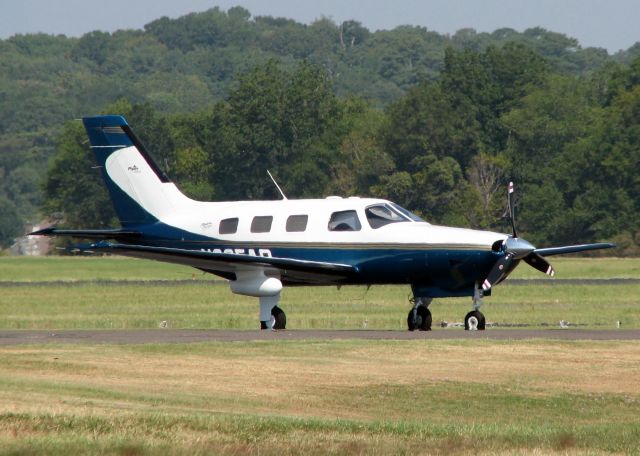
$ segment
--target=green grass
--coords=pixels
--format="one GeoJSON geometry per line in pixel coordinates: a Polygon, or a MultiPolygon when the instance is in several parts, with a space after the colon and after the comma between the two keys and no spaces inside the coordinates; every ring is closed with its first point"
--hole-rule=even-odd
{"type": "Polygon", "coordinates": [[[537,454],[634,454],[638,449],[638,429],[636,425],[560,426],[545,424],[533,427],[510,425],[472,424],[439,424],[414,422],[398,423],[386,420],[368,423],[351,420],[301,419],[297,418],[194,415],[174,418],[162,414],[147,416],[124,416],[115,418],[8,414],[0,418],[16,437],[0,442],[4,449],[4,454],[36,455],[43,454],[83,454],[148,455],[249,454],[277,455],[318,454],[537,454]],[[30,437],[20,438],[26,432],[30,437]]]}
{"type": "MultiPolygon", "coordinates": [[[[258,303],[256,298],[233,295],[226,284],[196,283],[155,285],[123,284],[35,285],[0,287],[0,328],[31,329],[96,328],[157,328],[164,320],[173,328],[254,329],[257,323],[258,303]]],[[[560,285],[501,285],[495,288],[493,296],[485,298],[484,312],[490,322],[505,324],[543,326],[547,324],[555,325],[561,320],[588,327],[615,327],[617,321],[621,321],[624,328],[640,328],[640,284],[608,285],[560,285]]],[[[368,290],[364,287],[319,287],[285,288],[281,304],[287,315],[289,328],[354,329],[404,329],[410,304],[407,299],[410,291],[408,286],[375,286],[368,290]]],[[[471,307],[469,298],[435,300],[431,307],[435,325],[441,321],[460,322],[471,307]]]]}
{"type": "MultiPolygon", "coordinates": [[[[555,256],[547,258],[554,267],[556,271],[556,278],[561,280],[578,278],[593,279],[628,278],[640,278],[640,258],[586,258],[567,256],[555,256]]],[[[513,273],[509,278],[536,279],[545,277],[539,272],[523,263],[513,273]]]]}
{"type": "MultiPolygon", "coordinates": [[[[202,274],[192,269],[156,262],[109,257],[105,258],[70,258],[51,257],[47,258],[0,258],[0,282],[19,282],[23,285],[0,286],[0,328],[38,329],[87,328],[155,328],[165,321],[173,328],[226,328],[255,329],[258,310],[257,299],[233,295],[226,284],[213,282],[213,276],[202,274]],[[120,280],[166,280],[168,283],[126,284],[120,280]],[[43,285],[34,282],[64,282],[43,285]],[[73,285],[72,280],[83,280],[73,285]]],[[[493,296],[486,298],[483,310],[489,321],[501,324],[544,326],[564,320],[588,327],[614,327],[619,320],[625,328],[640,328],[640,284],[600,285],[581,285],[563,284],[562,280],[547,279],[542,285],[510,285],[508,281],[493,289],[493,296]]],[[[318,287],[284,288],[281,305],[287,313],[289,328],[355,329],[365,327],[371,329],[404,329],[409,308],[408,298],[410,291],[409,286],[375,286],[368,290],[364,287],[318,287]]],[[[571,278],[608,278],[639,275],[640,259],[580,259],[570,258],[558,262],[559,278],[566,274],[571,278]]],[[[435,300],[431,308],[436,326],[440,321],[459,322],[470,308],[470,298],[435,300]]],[[[526,271],[533,270],[524,265],[515,272],[526,271]]],[[[546,277],[538,273],[535,278],[546,277]]]]}
{"type": "Polygon", "coordinates": [[[44,281],[71,281],[122,280],[214,280],[213,276],[191,268],[165,263],[111,256],[103,257],[81,256],[50,256],[48,257],[0,257],[0,282],[5,281],[35,282],[44,281]]]}
{"type": "MultiPolygon", "coordinates": [[[[197,280],[214,279],[215,277],[190,268],[166,263],[109,256],[105,257],[89,257],[85,256],[69,257],[50,256],[52,257],[0,257],[0,281],[69,281],[92,280],[178,280],[193,279],[197,280]]],[[[640,278],[640,259],[632,258],[599,258],[551,257],[550,260],[557,271],[557,279],[584,278],[640,278]]],[[[523,264],[513,273],[512,278],[545,278],[541,273],[523,264]]]]}

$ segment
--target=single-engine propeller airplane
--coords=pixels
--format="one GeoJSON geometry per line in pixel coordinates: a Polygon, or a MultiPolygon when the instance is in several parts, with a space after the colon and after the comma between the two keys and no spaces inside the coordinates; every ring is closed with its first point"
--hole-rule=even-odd
{"type": "Polygon", "coordinates": [[[260,328],[265,329],[285,329],[287,316],[278,305],[282,288],[286,285],[409,284],[414,298],[407,318],[408,330],[431,330],[432,318],[429,306],[433,298],[471,296],[473,309],[465,317],[465,329],[485,329],[485,316],[479,311],[483,296],[490,295],[492,287],[504,280],[521,261],[553,277],[555,271],[544,257],[614,247],[609,242],[538,249],[518,236],[514,222],[513,185],[508,186],[508,203],[512,235],[492,232],[432,225],[400,206],[387,200],[360,197],[293,200],[285,199],[269,201],[198,202],[185,196],[158,167],[121,115],[85,117],[83,122],[121,225],[118,229],[69,230],[50,227],[30,234],[91,239],[94,243],[78,246],[83,251],[109,253],[186,265],[228,279],[232,292],[259,298],[260,328]]]}

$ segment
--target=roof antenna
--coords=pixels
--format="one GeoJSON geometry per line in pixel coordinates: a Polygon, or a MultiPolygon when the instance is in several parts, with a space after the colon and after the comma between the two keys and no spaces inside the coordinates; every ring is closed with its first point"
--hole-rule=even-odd
{"type": "Polygon", "coordinates": [[[273,177],[269,170],[267,170],[267,172],[272,181],[282,196],[283,200],[287,200],[289,198],[287,198],[282,190],[273,177]]]}

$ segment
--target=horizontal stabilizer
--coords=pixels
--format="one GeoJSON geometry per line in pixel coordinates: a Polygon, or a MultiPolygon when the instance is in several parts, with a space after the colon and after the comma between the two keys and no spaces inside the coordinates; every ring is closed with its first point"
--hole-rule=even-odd
{"type": "Polygon", "coordinates": [[[544,256],[550,256],[554,255],[575,253],[584,251],[613,248],[617,246],[615,244],[607,243],[595,243],[593,244],[586,244],[570,246],[557,247],[547,248],[543,248],[535,249],[535,253],[544,256]]]}
{"type": "Polygon", "coordinates": [[[34,236],[61,236],[91,239],[100,239],[104,240],[109,239],[114,239],[135,238],[140,237],[142,233],[138,231],[115,229],[99,229],[77,230],[58,229],[54,227],[47,228],[32,232],[27,235],[34,236]]]}

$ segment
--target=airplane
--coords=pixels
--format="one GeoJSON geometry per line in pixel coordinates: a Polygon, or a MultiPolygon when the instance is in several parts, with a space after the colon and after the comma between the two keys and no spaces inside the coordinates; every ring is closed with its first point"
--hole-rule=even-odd
{"type": "Polygon", "coordinates": [[[470,296],[473,308],[464,317],[465,330],[485,330],[487,320],[480,310],[484,296],[490,295],[493,287],[506,279],[521,261],[550,276],[554,276],[554,269],[544,257],[614,247],[610,242],[546,248],[537,248],[517,235],[514,217],[513,184],[508,189],[508,212],[513,234],[432,225],[403,207],[385,199],[330,196],[324,199],[288,199],[273,180],[282,196],[280,200],[206,202],[196,201],[184,195],[157,165],[124,118],[118,114],[82,118],[89,141],[121,224],[121,228],[72,230],[51,227],[36,231],[30,235],[61,236],[89,239],[92,243],[78,246],[78,250],[93,253],[108,253],[185,265],[228,279],[232,293],[259,298],[260,329],[286,329],[286,315],[279,305],[283,286],[409,284],[412,291],[411,306],[407,318],[407,330],[431,331],[432,317],[429,307],[434,298],[470,296]]]}

